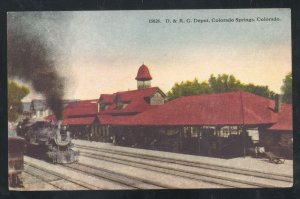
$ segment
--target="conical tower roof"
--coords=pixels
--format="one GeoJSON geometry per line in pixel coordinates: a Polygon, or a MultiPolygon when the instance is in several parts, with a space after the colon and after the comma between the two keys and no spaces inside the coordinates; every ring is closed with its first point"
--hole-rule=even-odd
{"type": "Polygon", "coordinates": [[[141,65],[138,71],[137,75],[135,79],[138,80],[143,81],[152,80],[152,78],[150,74],[149,70],[147,66],[143,64],[144,65],[141,65]]]}

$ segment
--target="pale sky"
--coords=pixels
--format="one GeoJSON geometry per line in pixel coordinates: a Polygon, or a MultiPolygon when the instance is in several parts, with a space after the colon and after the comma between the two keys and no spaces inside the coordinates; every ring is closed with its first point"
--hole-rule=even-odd
{"type": "MultiPolygon", "coordinates": [[[[65,99],[97,99],[101,93],[111,93],[119,91],[136,89],[136,83],[135,76],[140,65],[144,62],[149,68],[153,78],[152,85],[160,87],[164,92],[168,92],[175,83],[196,78],[200,81],[207,80],[211,74],[232,74],[244,83],[252,83],[260,85],[266,85],[275,92],[280,92],[283,78],[291,71],[291,25],[289,9],[242,9],[238,10],[191,10],[147,11],[91,11],[49,12],[13,12],[8,14],[8,25],[13,17],[17,15],[23,15],[21,22],[29,33],[43,37],[47,45],[51,46],[59,71],[66,77],[66,89],[65,99]],[[165,23],[165,19],[195,19],[209,19],[211,23],[195,23],[169,24],[165,23]],[[253,18],[256,22],[212,22],[213,18],[219,19],[238,18],[253,18]],[[260,22],[256,21],[257,17],[277,17],[280,21],[266,21],[260,22]],[[159,19],[164,23],[148,23],[151,18],[159,19]]],[[[24,101],[38,97],[35,93],[31,93],[24,101]]]]}

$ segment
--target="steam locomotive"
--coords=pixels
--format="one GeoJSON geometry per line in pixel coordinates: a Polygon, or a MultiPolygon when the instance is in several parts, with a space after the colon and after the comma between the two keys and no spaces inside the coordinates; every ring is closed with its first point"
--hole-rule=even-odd
{"type": "Polygon", "coordinates": [[[17,135],[25,139],[27,153],[41,156],[45,157],[53,163],[72,163],[78,161],[79,152],[72,150],[72,145],[70,133],[64,124],[63,126],[61,121],[59,121],[55,124],[46,120],[30,120],[26,119],[19,123],[17,127],[17,135]]]}

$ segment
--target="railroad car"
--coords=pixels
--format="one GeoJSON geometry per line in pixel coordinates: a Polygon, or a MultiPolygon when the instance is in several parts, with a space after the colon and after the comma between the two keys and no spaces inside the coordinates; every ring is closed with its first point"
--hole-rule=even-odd
{"type": "Polygon", "coordinates": [[[70,163],[78,161],[79,152],[72,150],[73,145],[71,141],[70,133],[67,129],[66,126],[61,124],[61,120],[54,124],[46,120],[25,120],[17,125],[17,135],[21,137],[25,138],[26,143],[26,147],[27,153],[37,155],[41,157],[45,157],[53,163],[70,163]]]}
{"type": "Polygon", "coordinates": [[[23,185],[22,180],[22,174],[24,167],[24,161],[23,156],[24,158],[24,151],[25,141],[23,138],[15,136],[12,136],[8,137],[8,178],[9,186],[14,187],[23,185]]]}

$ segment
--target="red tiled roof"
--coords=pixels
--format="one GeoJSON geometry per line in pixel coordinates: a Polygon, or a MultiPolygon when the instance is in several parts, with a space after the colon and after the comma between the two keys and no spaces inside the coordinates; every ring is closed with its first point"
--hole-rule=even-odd
{"type": "Polygon", "coordinates": [[[292,131],[293,129],[292,109],[292,105],[288,104],[283,104],[279,113],[278,117],[278,121],[268,129],[271,130],[277,130],[281,131],[283,130],[288,131],[292,131]]]}
{"type": "Polygon", "coordinates": [[[112,104],[113,103],[116,96],[114,95],[116,94],[101,94],[100,96],[100,100],[104,100],[105,104],[112,104]]]}
{"type": "Polygon", "coordinates": [[[73,102],[67,105],[64,110],[64,115],[65,117],[76,116],[87,116],[96,115],[98,112],[98,103],[97,105],[98,100],[97,99],[95,100],[84,100],[73,102]]]}
{"type": "Polygon", "coordinates": [[[139,113],[150,109],[156,106],[151,106],[144,98],[149,97],[156,92],[159,91],[159,87],[152,87],[145,89],[128,91],[118,92],[113,94],[116,98],[118,97],[120,101],[125,103],[129,105],[122,109],[118,109],[116,103],[114,103],[106,110],[100,111],[99,114],[122,114],[135,113],[139,113]]]}
{"type": "Polygon", "coordinates": [[[134,116],[127,115],[123,116],[119,116],[105,115],[98,115],[98,119],[101,125],[114,125],[122,123],[127,123],[127,121],[131,119],[134,116]]]}
{"type": "Polygon", "coordinates": [[[144,65],[141,65],[138,71],[137,75],[135,79],[138,80],[151,80],[152,78],[150,74],[149,70],[147,66],[143,64],[144,65]]]}
{"type": "MultiPolygon", "coordinates": [[[[75,112],[72,108],[72,113],[84,113],[87,115],[96,114],[99,120],[100,124],[121,125],[245,125],[274,124],[269,130],[292,130],[292,105],[282,104],[282,109],[280,113],[275,113],[274,108],[275,104],[273,100],[262,97],[246,92],[235,92],[212,94],[199,95],[183,97],[174,100],[160,106],[152,106],[143,99],[150,96],[159,89],[156,87],[149,89],[119,92],[113,94],[119,97],[121,101],[125,101],[130,103],[123,109],[117,109],[115,103],[110,106],[106,111],[100,111],[97,115],[97,105],[96,100],[81,102],[69,106],[75,108],[75,112]],[[87,111],[90,107],[92,111],[87,111]]],[[[79,119],[79,123],[84,123],[83,120],[79,119]]],[[[78,122],[78,118],[65,118],[77,120],[78,122]]]]}
{"type": "Polygon", "coordinates": [[[85,125],[92,124],[94,122],[95,118],[96,117],[83,117],[79,118],[65,118],[63,122],[63,124],[72,125],[85,125]]]}
{"type": "Polygon", "coordinates": [[[267,124],[274,123],[277,121],[278,117],[278,113],[275,112],[275,104],[274,100],[273,100],[253,94],[246,92],[240,92],[242,96],[241,104],[242,103],[243,104],[244,120],[244,124],[267,124]]]}
{"type": "Polygon", "coordinates": [[[179,98],[153,109],[139,114],[133,117],[129,120],[119,122],[120,125],[246,125],[269,124],[275,123],[277,119],[277,115],[274,111],[274,101],[269,99],[245,92],[230,92],[228,93],[208,94],[183,97],[179,98]]]}

